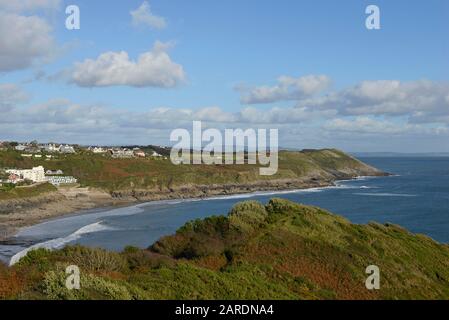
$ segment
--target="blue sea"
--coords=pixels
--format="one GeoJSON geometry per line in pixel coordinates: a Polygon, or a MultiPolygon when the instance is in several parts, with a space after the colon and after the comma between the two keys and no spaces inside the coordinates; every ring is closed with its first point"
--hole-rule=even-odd
{"type": "Polygon", "coordinates": [[[43,247],[56,249],[69,244],[78,244],[118,251],[129,245],[145,248],[161,237],[173,233],[189,220],[215,215],[226,214],[235,203],[251,199],[266,203],[270,198],[279,197],[302,203],[321,207],[345,217],[354,223],[366,223],[372,221],[383,223],[389,222],[400,225],[415,233],[425,234],[440,242],[449,243],[449,157],[367,157],[360,160],[394,175],[387,177],[364,177],[349,181],[341,181],[334,187],[284,192],[261,193],[221,197],[199,200],[164,201],[147,203],[128,207],[87,211],[47,221],[37,225],[23,229],[7,243],[0,245],[0,260],[15,262],[31,248],[43,247]]]}

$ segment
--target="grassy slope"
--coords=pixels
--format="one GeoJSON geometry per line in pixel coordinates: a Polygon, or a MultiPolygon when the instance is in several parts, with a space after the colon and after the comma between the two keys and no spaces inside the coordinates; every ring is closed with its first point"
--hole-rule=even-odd
{"type": "Polygon", "coordinates": [[[41,184],[33,186],[16,187],[12,189],[6,190],[2,190],[0,187],[0,200],[6,200],[26,198],[37,196],[58,190],[55,187],[48,183],[43,183],[45,184],[41,184]]]}
{"type": "MultiPolygon", "coordinates": [[[[109,191],[158,188],[163,189],[195,183],[199,185],[218,184],[235,184],[252,182],[264,180],[287,179],[296,179],[311,175],[327,179],[332,174],[337,173],[342,174],[348,169],[355,169],[366,168],[362,163],[338,150],[323,150],[312,152],[280,152],[279,157],[279,170],[277,174],[272,176],[259,176],[259,165],[223,165],[211,166],[185,165],[175,166],[168,160],[140,159],[113,159],[104,156],[83,153],[75,155],[59,155],[57,159],[51,160],[22,158],[19,153],[12,151],[0,152],[0,167],[7,167],[28,168],[39,165],[51,170],[62,169],[66,175],[74,175],[82,185],[96,187],[109,191]]],[[[348,176],[355,176],[353,172],[348,176]]]]}
{"type": "Polygon", "coordinates": [[[424,236],[414,235],[397,226],[372,223],[367,225],[356,225],[318,208],[304,206],[284,200],[274,199],[264,206],[256,202],[244,202],[236,205],[227,217],[221,216],[209,218],[188,223],[174,235],[162,238],[147,250],[129,248],[122,253],[109,253],[103,250],[74,247],[51,253],[42,250],[31,253],[12,269],[0,268],[0,298],[98,299],[278,299],[393,299],[422,298],[426,299],[449,298],[449,248],[424,236]],[[64,287],[65,279],[64,269],[71,264],[77,264],[82,270],[81,291],[69,291],[64,287]],[[369,292],[364,285],[366,277],[365,268],[373,263],[381,269],[381,290],[369,292]]]}

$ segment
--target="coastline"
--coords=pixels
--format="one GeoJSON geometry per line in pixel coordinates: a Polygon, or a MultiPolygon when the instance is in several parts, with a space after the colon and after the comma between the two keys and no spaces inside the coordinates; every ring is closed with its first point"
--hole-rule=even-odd
{"type": "Polygon", "coordinates": [[[262,192],[276,192],[302,190],[335,186],[335,182],[354,179],[364,176],[384,176],[386,173],[372,172],[368,175],[354,175],[342,177],[335,179],[323,179],[311,178],[259,181],[247,184],[216,184],[208,186],[204,185],[195,185],[181,186],[176,188],[160,190],[145,190],[117,191],[109,193],[100,190],[85,188],[62,188],[55,192],[31,198],[4,201],[0,201],[0,241],[6,241],[17,233],[20,228],[34,225],[47,220],[76,213],[81,211],[111,207],[111,209],[121,207],[156,201],[196,199],[206,199],[221,196],[241,195],[262,192]],[[9,210],[13,211],[5,214],[9,210]],[[22,210],[18,214],[17,210],[22,210]]]}
{"type": "Polygon", "coordinates": [[[118,199],[114,199],[105,192],[93,189],[83,188],[63,188],[58,191],[30,198],[0,201],[0,241],[4,241],[15,235],[20,228],[34,225],[42,222],[46,220],[76,213],[84,210],[97,209],[107,207],[117,207],[131,204],[131,202],[127,202],[118,199]]]}
{"type": "Polygon", "coordinates": [[[4,241],[16,233],[18,228],[33,225],[45,220],[85,210],[108,207],[113,207],[165,200],[201,199],[219,196],[225,196],[257,192],[298,190],[332,186],[336,181],[352,179],[361,176],[382,176],[389,175],[342,152],[334,149],[325,149],[308,153],[285,153],[283,161],[284,167],[281,174],[272,177],[252,176],[248,170],[239,171],[238,166],[230,170],[217,168],[212,172],[210,177],[197,173],[197,168],[189,168],[192,172],[186,169],[177,175],[184,173],[188,176],[176,179],[165,174],[156,177],[153,183],[140,183],[134,182],[119,184],[115,187],[93,187],[94,183],[88,187],[70,186],[58,187],[56,191],[50,190],[38,195],[26,194],[8,199],[0,200],[0,241],[4,241]]]}

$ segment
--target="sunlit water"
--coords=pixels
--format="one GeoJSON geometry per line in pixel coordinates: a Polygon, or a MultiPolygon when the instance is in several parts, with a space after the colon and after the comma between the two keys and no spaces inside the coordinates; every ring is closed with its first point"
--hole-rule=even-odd
{"type": "Polygon", "coordinates": [[[416,233],[424,233],[441,242],[449,243],[449,158],[438,157],[414,158],[363,158],[362,160],[376,167],[396,175],[391,177],[363,178],[351,181],[342,181],[335,187],[297,191],[219,197],[203,200],[162,201],[121,208],[95,210],[52,220],[30,227],[22,229],[8,244],[0,245],[0,260],[16,262],[31,247],[60,248],[68,244],[78,244],[115,250],[121,250],[128,245],[145,248],[164,235],[172,234],[187,221],[212,215],[226,214],[235,203],[244,200],[253,199],[266,203],[270,198],[279,197],[306,204],[319,206],[344,216],[355,223],[365,223],[371,221],[397,223],[416,233]]]}

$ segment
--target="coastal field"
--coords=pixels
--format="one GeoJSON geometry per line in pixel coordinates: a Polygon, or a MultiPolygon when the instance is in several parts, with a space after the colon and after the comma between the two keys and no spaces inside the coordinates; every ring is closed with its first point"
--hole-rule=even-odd
{"type": "Polygon", "coordinates": [[[16,265],[10,268],[0,266],[0,298],[7,299],[288,299],[449,299],[449,247],[438,243],[425,236],[415,235],[396,225],[372,223],[365,225],[357,225],[319,208],[306,206],[280,199],[273,199],[266,206],[254,201],[238,203],[227,216],[217,216],[189,222],[172,235],[164,237],[145,250],[129,247],[121,253],[114,253],[103,250],[69,246],[59,251],[50,252],[42,249],[31,252],[16,265]],[[65,285],[66,275],[65,270],[68,265],[78,265],[81,271],[81,290],[68,290],[65,285]],[[381,274],[381,285],[379,290],[369,290],[365,287],[366,267],[373,264],[379,267],[381,274]]]}

